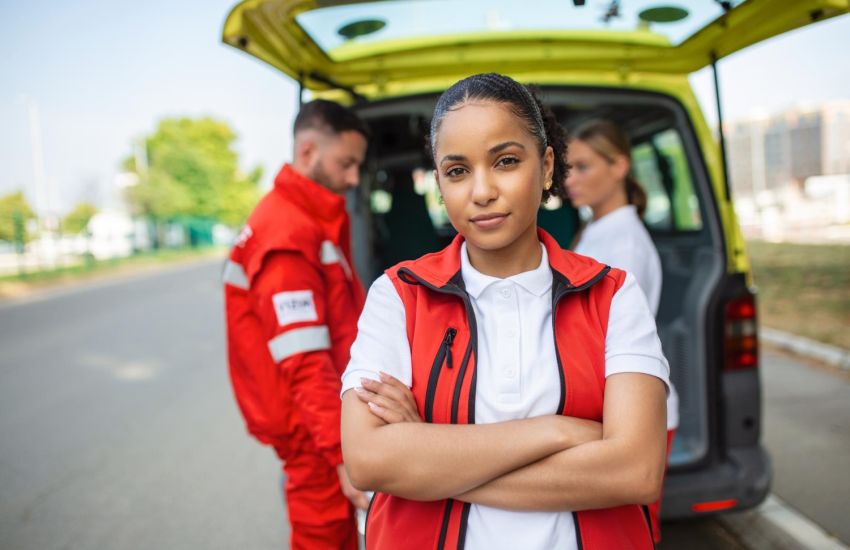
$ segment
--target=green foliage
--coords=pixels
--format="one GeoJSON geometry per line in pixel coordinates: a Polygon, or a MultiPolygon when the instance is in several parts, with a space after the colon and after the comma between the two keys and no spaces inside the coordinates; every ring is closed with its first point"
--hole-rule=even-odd
{"type": "Polygon", "coordinates": [[[36,218],[35,214],[25,197],[22,191],[18,191],[0,197],[0,241],[16,242],[21,236],[24,242],[28,242],[32,237],[27,230],[30,221],[36,218]]]}
{"type": "Polygon", "coordinates": [[[62,220],[61,227],[64,232],[70,234],[77,234],[85,231],[89,221],[98,211],[96,207],[89,203],[85,202],[81,202],[74,207],[62,220]]]}
{"type": "Polygon", "coordinates": [[[135,186],[128,188],[128,197],[136,213],[163,220],[173,219],[178,216],[191,214],[193,204],[193,198],[187,188],[167,173],[157,168],[149,169],[145,177],[135,186]]]}
{"type": "Polygon", "coordinates": [[[134,157],[124,160],[123,168],[135,170],[140,178],[140,183],[128,190],[128,197],[136,213],[149,216],[157,220],[167,220],[182,216],[191,216],[217,220],[235,227],[242,224],[259,197],[258,183],[262,172],[258,167],[245,177],[238,169],[238,156],[234,149],[235,134],[226,123],[208,117],[199,119],[185,118],[170,118],[162,120],[154,134],[144,139],[148,165],[146,170],[138,166],[134,157]]]}

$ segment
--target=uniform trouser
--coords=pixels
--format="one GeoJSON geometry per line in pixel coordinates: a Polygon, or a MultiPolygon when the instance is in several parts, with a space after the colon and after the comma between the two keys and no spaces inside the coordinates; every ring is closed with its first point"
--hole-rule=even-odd
{"type": "Polygon", "coordinates": [[[286,476],[285,489],[285,496],[290,524],[290,550],[357,550],[358,540],[354,508],[342,493],[335,467],[329,464],[325,458],[313,452],[294,452],[290,449],[284,457],[281,449],[275,448],[284,461],[283,470],[286,476]]]}
{"type": "MultiPolygon", "coordinates": [[[[661,497],[660,495],[658,500],[648,506],[651,525],[654,541],[657,545],[661,540],[661,525],[660,521],[661,497]]],[[[667,431],[667,446],[665,464],[665,477],[666,475],[666,469],[672,447],[672,443],[675,435],[676,429],[671,429],[667,431]]]]}

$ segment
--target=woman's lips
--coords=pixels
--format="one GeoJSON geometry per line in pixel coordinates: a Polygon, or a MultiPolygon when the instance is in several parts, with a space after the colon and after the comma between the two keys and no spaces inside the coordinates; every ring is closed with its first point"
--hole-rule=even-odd
{"type": "Polygon", "coordinates": [[[508,214],[499,213],[497,214],[486,214],[473,217],[471,220],[479,229],[492,229],[498,227],[504,222],[508,215],[508,214]]]}

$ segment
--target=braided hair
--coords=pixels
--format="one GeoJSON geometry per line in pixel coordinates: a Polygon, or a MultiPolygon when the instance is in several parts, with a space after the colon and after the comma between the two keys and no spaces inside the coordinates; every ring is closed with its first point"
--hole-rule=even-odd
{"type": "Polygon", "coordinates": [[[569,167],[565,160],[567,148],[565,133],[552,111],[541,102],[535,91],[506,76],[495,73],[484,73],[470,76],[454,84],[441,95],[437,102],[431,122],[428,144],[429,153],[433,158],[442,121],[449,112],[473,101],[490,101],[505,105],[516,116],[521,120],[530,134],[536,141],[541,159],[548,147],[552,147],[554,154],[554,162],[552,184],[551,188],[543,191],[541,199],[545,201],[554,195],[566,200],[565,182],[569,167]]]}

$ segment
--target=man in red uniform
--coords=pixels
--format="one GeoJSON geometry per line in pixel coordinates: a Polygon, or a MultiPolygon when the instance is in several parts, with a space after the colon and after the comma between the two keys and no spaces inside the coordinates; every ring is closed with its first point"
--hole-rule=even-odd
{"type": "Polygon", "coordinates": [[[365,294],[352,262],[350,229],[344,194],[359,184],[359,173],[367,147],[367,129],[354,113],[332,102],[317,100],[304,105],[294,123],[294,160],[277,174],[273,189],[260,201],[239,237],[224,270],[229,369],[235,395],[250,433],[262,442],[273,446],[284,463],[286,502],[291,523],[291,549],[357,549],[357,534],[354,507],[366,508],[367,498],[351,486],[342,464],[340,445],[340,376],[347,364],[365,294]]]}

